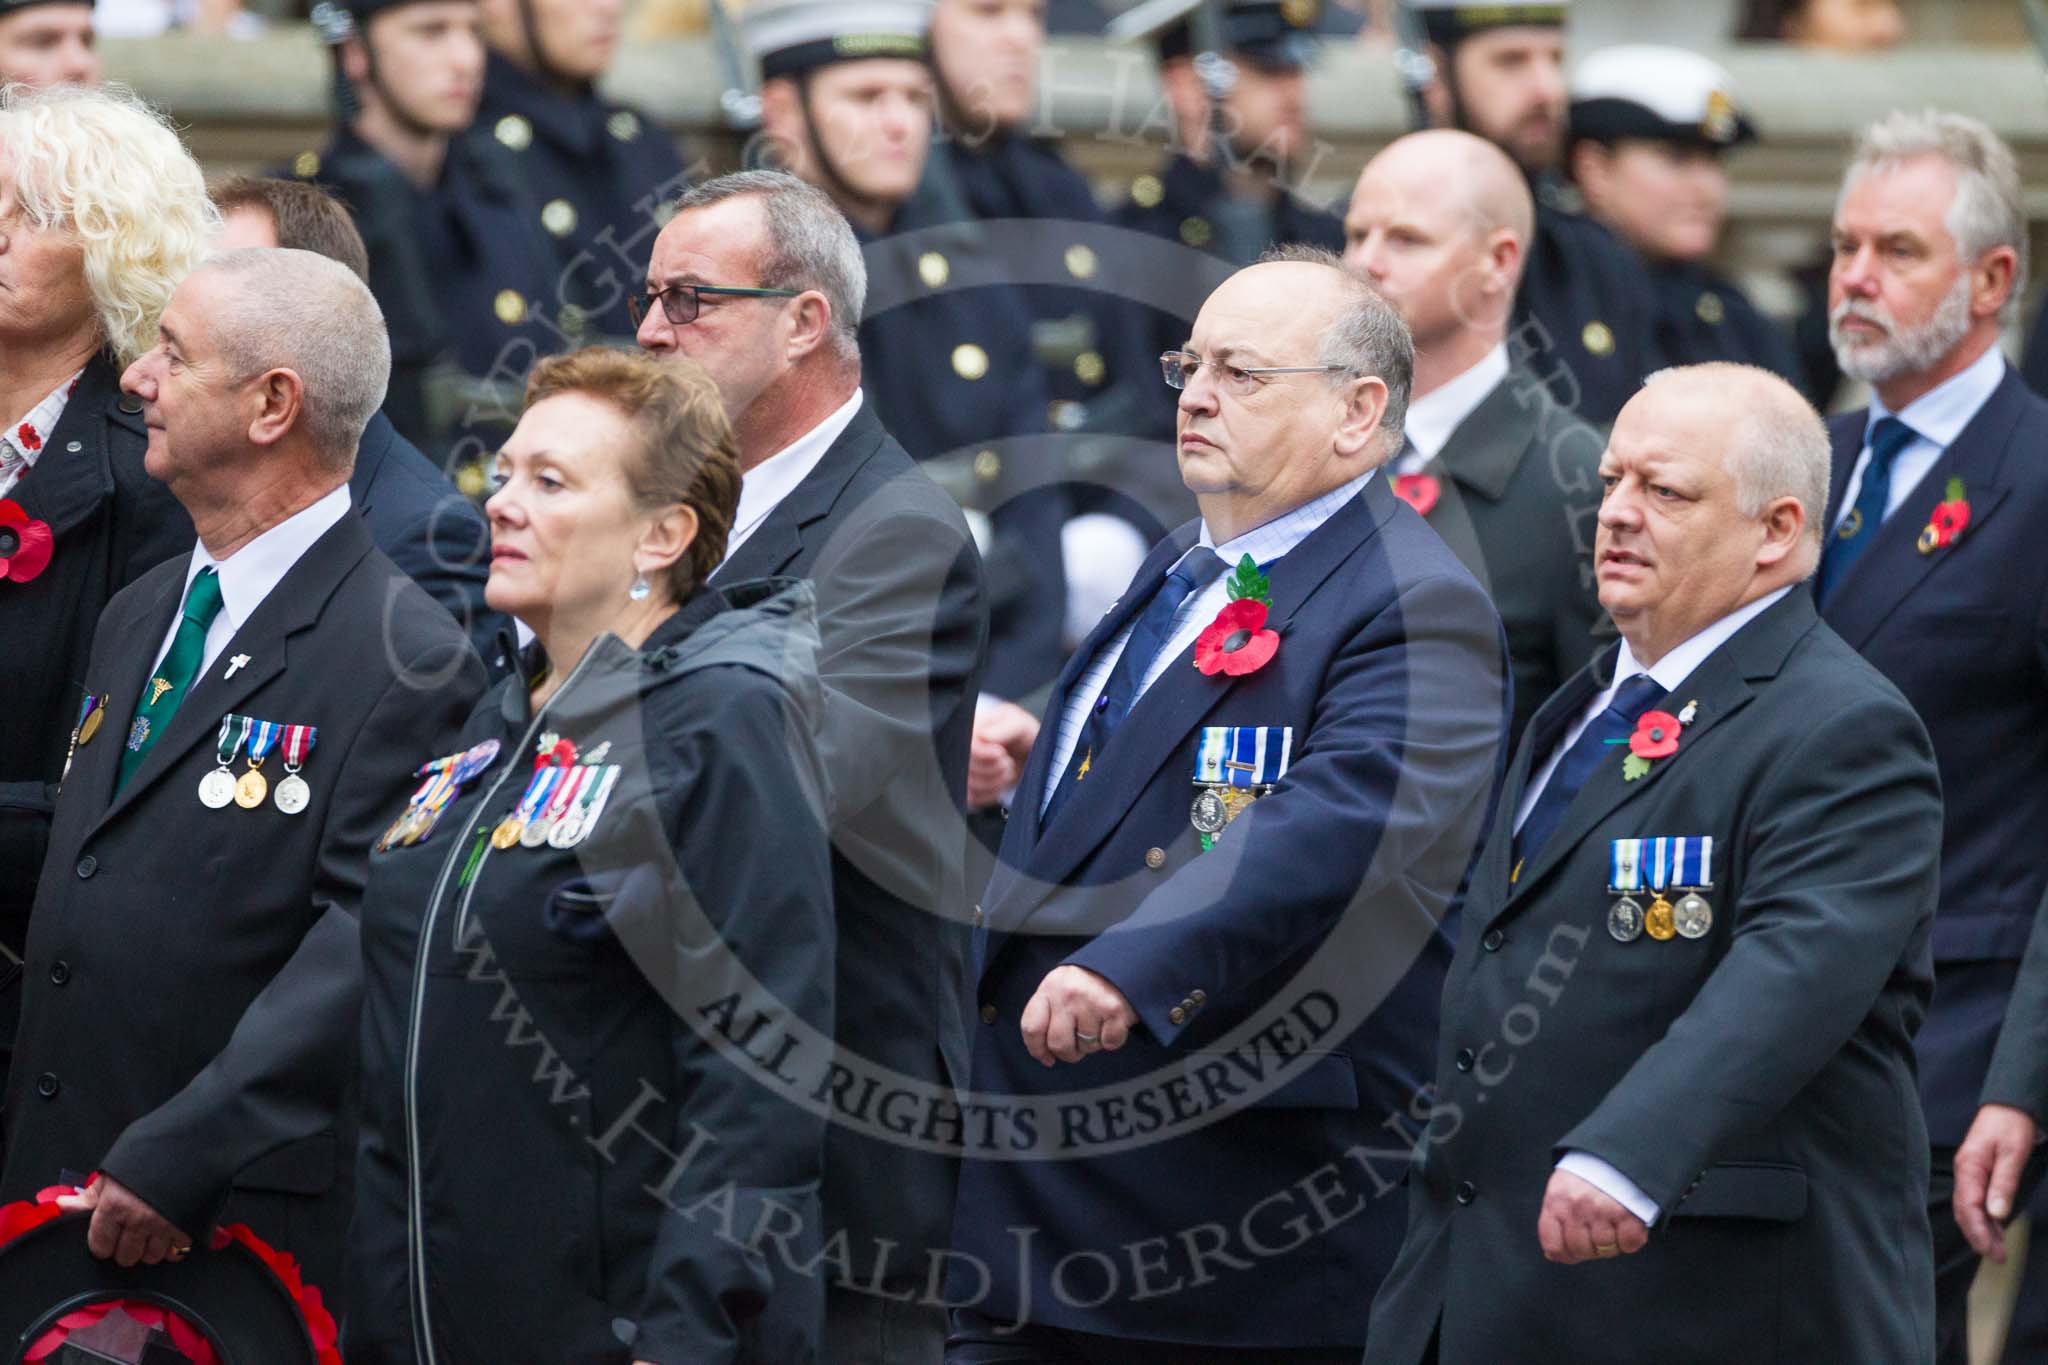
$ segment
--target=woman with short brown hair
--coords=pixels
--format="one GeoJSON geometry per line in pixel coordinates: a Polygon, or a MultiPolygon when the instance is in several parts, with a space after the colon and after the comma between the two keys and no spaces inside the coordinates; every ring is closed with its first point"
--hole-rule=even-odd
{"type": "Polygon", "coordinates": [[[346,1350],[351,1363],[520,1360],[791,1365],[816,1359],[823,1281],[717,1233],[728,1216],[684,1213],[710,1199],[748,1227],[772,1215],[805,1255],[822,1255],[817,1202],[825,1118],[722,1042],[719,1002],[746,996],[829,1056],[833,947],[823,783],[814,736],[821,709],[810,585],[787,579],[711,588],[740,490],[733,438],[713,384],[691,361],[592,349],[542,362],[531,377],[525,414],[498,456],[489,601],[534,630],[527,666],[478,705],[456,754],[420,756],[422,784],[373,853],[362,924],[366,972],[362,1127],[346,1350]]]}

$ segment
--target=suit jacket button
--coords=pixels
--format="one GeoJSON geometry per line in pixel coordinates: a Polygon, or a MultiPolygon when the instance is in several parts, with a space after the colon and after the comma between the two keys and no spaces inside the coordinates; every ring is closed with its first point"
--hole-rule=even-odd
{"type": "Polygon", "coordinates": [[[71,970],[66,962],[60,960],[53,963],[50,969],[49,978],[53,985],[62,986],[67,984],[71,976],[71,970]]]}
{"type": "Polygon", "coordinates": [[[90,879],[97,872],[97,861],[95,856],[88,854],[81,858],[76,865],[76,874],[81,879],[90,879]]]}
{"type": "Polygon", "coordinates": [[[1456,1055],[1454,1061],[1457,1070],[1461,1072],[1469,1072],[1476,1063],[1476,1055],[1471,1048],[1461,1048],[1456,1055]]]}
{"type": "Polygon", "coordinates": [[[1163,849],[1158,847],[1149,848],[1143,858],[1148,869],[1157,870],[1163,867],[1166,857],[1163,849]]]}
{"type": "Polygon", "coordinates": [[[1476,1199],[1476,1188],[1473,1183],[1468,1180],[1459,1182],[1455,1190],[1456,1201],[1461,1205],[1470,1205],[1476,1199]]]}
{"type": "Polygon", "coordinates": [[[1170,1023],[1177,1026],[1183,1023],[1185,1018],[1185,1012],[1183,1008],[1176,1006],[1169,1011],[1168,1016],[1170,1023]]]}
{"type": "Polygon", "coordinates": [[[1482,945],[1487,952],[1497,952],[1504,943],[1504,934],[1498,929],[1488,930],[1482,940],[1482,945]]]}
{"type": "Polygon", "coordinates": [[[995,1024],[997,1017],[997,1010],[993,1004],[984,1004],[980,1011],[980,1018],[984,1024],[995,1024]]]}
{"type": "Polygon", "coordinates": [[[37,1079],[36,1086],[37,1093],[42,1097],[48,1099],[56,1097],[61,1088],[59,1080],[54,1073],[45,1072],[37,1079]]]}

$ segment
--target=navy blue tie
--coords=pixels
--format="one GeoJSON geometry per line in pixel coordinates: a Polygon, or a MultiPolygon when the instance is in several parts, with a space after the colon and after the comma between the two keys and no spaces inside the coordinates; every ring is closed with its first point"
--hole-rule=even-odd
{"type": "Polygon", "coordinates": [[[1884,519],[1890,494],[1892,467],[1897,457],[1919,434],[1898,418],[1887,416],[1874,423],[1869,437],[1870,457],[1865,466],[1855,503],[1827,543],[1818,574],[1818,601],[1825,603],[1851,567],[1871,545],[1884,519]]]}
{"type": "Polygon", "coordinates": [[[1515,867],[1540,850],[1588,779],[1604,762],[1611,762],[1618,771],[1625,760],[1625,745],[1609,741],[1624,740],[1635,730],[1638,717],[1662,701],[1666,692],[1646,673],[1638,673],[1621,684],[1609,706],[1589,723],[1552,772],[1549,780],[1515,836],[1513,851],[1515,867]]]}
{"type": "Polygon", "coordinates": [[[1048,826],[1135,703],[1142,679],[1172,634],[1175,616],[1187,599],[1215,581],[1226,568],[1222,559],[1207,547],[1197,547],[1166,575],[1144,611],[1140,614],[1100,695],[1091,707],[1068,764],[1043,813],[1041,828],[1048,826]]]}

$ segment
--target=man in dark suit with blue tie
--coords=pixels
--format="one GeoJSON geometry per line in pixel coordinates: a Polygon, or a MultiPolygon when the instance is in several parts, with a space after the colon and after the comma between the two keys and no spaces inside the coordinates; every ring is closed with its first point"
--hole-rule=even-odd
{"type": "Polygon", "coordinates": [[[1964,1302],[1979,1259],[1956,1220],[1962,1217],[1983,1249],[2040,1174],[2031,1156],[2043,1112],[2036,1030],[2002,1030],[2048,885],[2048,869],[2035,848],[2048,816],[2048,565],[2039,548],[2040,528],[2048,519],[2048,405],[2029,391],[1998,349],[2000,331],[2015,315],[2026,278],[2027,227],[2014,155],[1976,119],[1931,112],[1890,115],[1867,130],[1848,171],[1834,221],[1830,337],[1844,373],[1873,386],[1871,407],[1833,420],[1833,497],[1817,591],[1823,617],[1909,697],[1932,734],[1945,800],[1940,906],[1933,933],[1936,991],[1916,1048],[1933,1153],[1933,1213],[1942,1363],[1965,1360],[1964,1302]]]}
{"type": "Polygon", "coordinates": [[[1414,359],[1409,334],[1390,304],[1328,252],[1293,247],[1235,274],[1210,297],[1164,377],[1179,392],[1177,460],[1203,514],[1159,544],[1056,682],[977,921],[971,1087],[991,1122],[970,1125],[953,1234],[951,1365],[1315,1365],[1356,1362],[1371,1293],[1400,1240],[1399,1174],[1428,1107],[1423,1092],[1455,905],[1493,798],[1508,710],[1502,630],[1483,590],[1420,518],[1393,496],[1379,469],[1398,440],[1414,359]]]}
{"type": "Polygon", "coordinates": [[[1928,1361],[1934,1339],[1925,1128],[1913,1084],[1912,1032],[1926,1010],[1942,802],[1926,732],[1898,692],[1820,621],[1804,583],[1819,558],[1828,455],[1822,423],[1791,386],[1763,369],[1722,363],[1657,373],[1620,414],[1599,468],[1605,490],[1595,550],[1601,598],[1624,638],[1573,677],[1535,716],[1513,763],[1463,913],[1463,930],[1445,991],[1434,1110],[1410,1177],[1408,1237],[1374,1307],[1365,1365],[1669,1362],[1757,1365],[1928,1361]]]}

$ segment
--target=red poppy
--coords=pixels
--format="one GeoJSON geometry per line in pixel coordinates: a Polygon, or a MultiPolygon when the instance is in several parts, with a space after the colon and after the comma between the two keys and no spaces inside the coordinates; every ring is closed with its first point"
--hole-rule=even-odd
{"type": "Polygon", "coordinates": [[[1646,760],[1660,759],[1670,755],[1678,749],[1681,724],[1676,716],[1661,710],[1644,712],[1638,719],[1637,728],[1628,739],[1631,754],[1646,760]]]}
{"type": "Polygon", "coordinates": [[[42,445],[42,439],[38,431],[29,422],[23,422],[19,427],[17,433],[17,440],[27,451],[35,451],[40,449],[42,445]]]}
{"type": "Polygon", "coordinates": [[[29,518],[19,504],[9,499],[0,499],[0,580],[23,582],[35,579],[47,566],[53,554],[54,537],[46,523],[29,518]]]}
{"type": "Polygon", "coordinates": [[[1279,641],[1278,633],[1264,628],[1269,612],[1267,604],[1252,598],[1241,598],[1227,604],[1197,638],[1194,651],[1195,664],[1202,673],[1212,676],[1220,672],[1232,676],[1247,675],[1264,666],[1276,653],[1279,641]]]}
{"type": "Polygon", "coordinates": [[[1930,519],[1930,526],[1935,534],[1936,547],[1948,546],[1966,529],[1970,520],[1970,506],[1966,500],[1952,500],[1942,502],[1935,507],[1930,519]]]}
{"type": "Polygon", "coordinates": [[[577,760],[577,750],[575,744],[564,737],[558,740],[551,748],[541,751],[536,757],[534,764],[536,770],[550,766],[565,767],[574,765],[577,760]]]}
{"type": "Polygon", "coordinates": [[[1420,473],[1399,475],[1394,478],[1392,488],[1395,495],[1407,503],[1419,514],[1426,516],[1438,502],[1441,490],[1440,482],[1436,477],[1420,473]]]}

